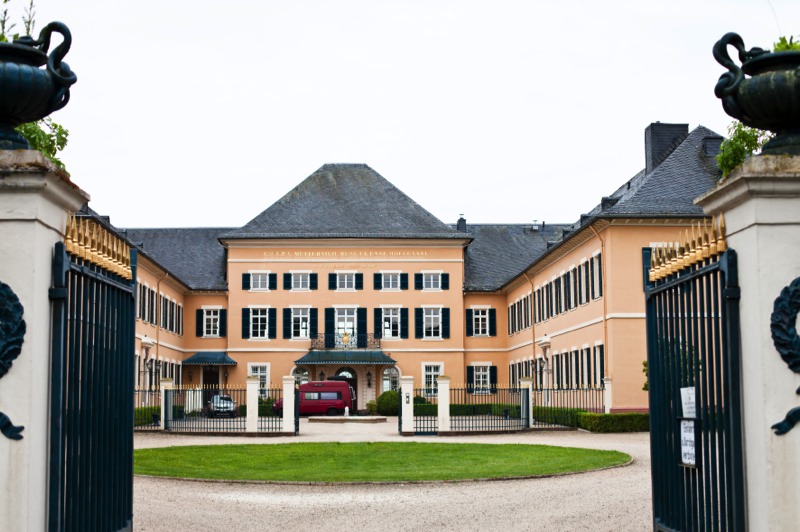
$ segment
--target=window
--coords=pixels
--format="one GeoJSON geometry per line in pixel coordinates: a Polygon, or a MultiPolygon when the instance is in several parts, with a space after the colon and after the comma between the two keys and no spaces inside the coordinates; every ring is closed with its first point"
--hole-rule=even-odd
{"type": "Polygon", "coordinates": [[[260,394],[263,398],[266,396],[269,383],[269,364],[248,364],[249,370],[249,376],[259,378],[259,386],[260,394]]]}
{"type": "Polygon", "coordinates": [[[400,290],[400,273],[382,273],[382,290],[400,290]]]}
{"type": "Polygon", "coordinates": [[[382,308],[382,337],[395,339],[400,337],[401,319],[400,312],[400,308],[382,308]]]}
{"type": "Polygon", "coordinates": [[[441,273],[423,273],[423,290],[441,290],[441,273]]]}
{"type": "Polygon", "coordinates": [[[473,332],[474,336],[489,336],[489,309],[473,309],[473,332]]]}
{"type": "Polygon", "coordinates": [[[430,396],[436,396],[438,393],[438,383],[437,379],[439,375],[441,375],[441,364],[426,364],[423,366],[424,372],[425,395],[430,396]]]}
{"type": "Polygon", "coordinates": [[[598,254],[590,259],[591,281],[591,295],[593,299],[596,299],[602,297],[602,265],[601,254],[598,254]]]}
{"type": "Polygon", "coordinates": [[[292,325],[291,334],[291,338],[309,338],[309,308],[291,308],[292,315],[291,320],[292,325]]]}
{"type": "Polygon", "coordinates": [[[291,273],[292,279],[291,290],[309,290],[310,286],[309,280],[311,275],[308,273],[291,273]]]}
{"type": "Polygon", "coordinates": [[[489,393],[490,389],[490,366],[486,365],[481,365],[477,366],[473,366],[474,376],[474,393],[489,393]]]}
{"type": "Polygon", "coordinates": [[[423,338],[441,338],[441,308],[423,308],[424,316],[424,323],[423,332],[424,330],[423,338]]]}
{"type": "Polygon", "coordinates": [[[357,333],[356,327],[357,324],[356,319],[356,308],[337,308],[336,313],[335,332],[340,336],[347,334],[352,337],[357,333]]]}
{"type": "Polygon", "coordinates": [[[268,339],[268,308],[250,308],[250,337],[254,339],[268,339]]]}
{"type": "Polygon", "coordinates": [[[337,290],[355,290],[355,273],[339,273],[337,276],[337,290]]]}
{"type": "Polygon", "coordinates": [[[397,391],[399,388],[399,372],[396,367],[388,367],[383,370],[382,381],[382,392],[384,392],[392,390],[397,391]]]}
{"type": "Polygon", "coordinates": [[[216,337],[220,336],[220,309],[203,309],[203,336],[208,337],[216,337]]]}
{"type": "Polygon", "coordinates": [[[269,290],[269,273],[258,273],[251,273],[251,290],[269,290]]]}
{"type": "Polygon", "coordinates": [[[303,384],[304,383],[309,382],[309,374],[307,368],[296,367],[292,372],[292,376],[293,376],[297,385],[303,384]]]}

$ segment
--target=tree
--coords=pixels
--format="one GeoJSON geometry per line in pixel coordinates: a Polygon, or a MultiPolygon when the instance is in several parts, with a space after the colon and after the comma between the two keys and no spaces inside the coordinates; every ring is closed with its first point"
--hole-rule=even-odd
{"type": "MultiPolygon", "coordinates": [[[[67,129],[55,122],[51,118],[47,117],[39,121],[23,124],[15,128],[30,144],[31,149],[38,150],[60,168],[65,169],[63,162],[56,155],[66,147],[69,133],[67,129]]],[[[8,11],[8,5],[11,0],[2,0],[3,9],[0,15],[0,42],[9,42],[18,38],[19,34],[11,34],[16,25],[9,22],[8,11]]],[[[25,35],[30,35],[35,27],[35,10],[34,1],[30,0],[22,19],[22,24],[25,30],[25,35]]]]}

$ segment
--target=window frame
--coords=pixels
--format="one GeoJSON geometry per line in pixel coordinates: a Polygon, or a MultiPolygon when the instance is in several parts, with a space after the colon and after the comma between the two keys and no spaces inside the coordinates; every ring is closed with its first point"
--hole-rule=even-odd
{"type": "Polygon", "coordinates": [[[442,272],[422,271],[422,291],[442,291],[442,272]]]}
{"type": "Polygon", "coordinates": [[[300,292],[310,291],[311,282],[310,284],[311,272],[309,271],[290,271],[291,279],[291,291],[300,292]]]}
{"type": "Polygon", "coordinates": [[[422,362],[423,388],[423,392],[426,397],[438,397],[438,377],[443,375],[444,362],[422,362]],[[436,371],[432,370],[436,367],[436,371]]]}
{"type": "Polygon", "coordinates": [[[246,272],[250,275],[250,291],[270,291],[269,286],[269,276],[272,271],[258,270],[255,270],[246,272]],[[263,283],[259,282],[263,277],[263,283]],[[260,286],[262,284],[265,286],[260,286]]]}
{"type": "Polygon", "coordinates": [[[310,338],[310,307],[306,306],[302,307],[294,307],[294,306],[289,309],[291,310],[290,339],[295,340],[300,339],[305,340],[310,338]],[[296,322],[299,322],[298,327],[298,331],[302,332],[305,329],[305,335],[301,334],[297,335],[295,334],[296,322]],[[305,318],[305,328],[303,326],[303,318],[305,318]]]}
{"type": "Polygon", "coordinates": [[[423,340],[443,340],[442,331],[442,311],[443,307],[439,306],[422,306],[423,314],[423,340]],[[432,325],[430,331],[434,330],[439,331],[435,334],[429,334],[428,322],[430,318],[432,325]]]}
{"type": "Polygon", "coordinates": [[[221,306],[219,307],[205,307],[201,308],[203,315],[203,334],[202,338],[221,338],[220,331],[222,308],[221,306]]]}
{"type": "Polygon", "coordinates": [[[400,306],[381,306],[381,329],[382,339],[395,340],[400,340],[401,338],[402,323],[401,308],[400,306]],[[389,318],[392,325],[387,329],[387,317],[389,318]],[[395,334],[387,334],[387,330],[397,333],[395,334]],[[396,331],[393,331],[392,326],[396,326],[396,331]]]}
{"type": "Polygon", "coordinates": [[[389,292],[397,292],[401,291],[401,271],[381,271],[381,290],[389,292]]]}
{"type": "Polygon", "coordinates": [[[262,341],[269,340],[269,306],[249,306],[250,312],[250,340],[262,341]],[[263,320],[263,335],[256,335],[255,333],[257,330],[255,326],[257,322],[257,320],[263,320]],[[257,311],[260,316],[255,316],[257,311]]]}
{"type": "Polygon", "coordinates": [[[338,271],[340,272],[335,272],[337,276],[336,281],[336,291],[343,292],[352,292],[356,291],[356,271],[338,271]]]}

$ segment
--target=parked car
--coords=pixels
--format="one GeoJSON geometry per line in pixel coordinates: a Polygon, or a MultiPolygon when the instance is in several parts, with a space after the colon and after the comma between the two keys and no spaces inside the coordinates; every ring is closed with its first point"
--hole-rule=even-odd
{"type": "Polygon", "coordinates": [[[209,417],[224,416],[226,415],[232,418],[237,416],[237,408],[236,401],[233,400],[230,395],[214,395],[208,403],[208,413],[209,417]]]}
{"type": "MultiPolygon", "coordinates": [[[[299,385],[300,403],[299,411],[300,415],[340,415],[344,413],[346,407],[353,412],[354,389],[345,381],[312,381],[299,385]]],[[[283,399],[278,399],[273,405],[273,410],[278,416],[283,414],[283,399]]]]}

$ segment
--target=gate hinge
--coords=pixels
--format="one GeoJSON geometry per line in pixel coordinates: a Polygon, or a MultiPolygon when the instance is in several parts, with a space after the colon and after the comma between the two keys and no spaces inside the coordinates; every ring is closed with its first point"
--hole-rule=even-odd
{"type": "Polygon", "coordinates": [[[724,299],[740,299],[740,294],[741,292],[739,286],[735,287],[730,287],[723,289],[722,294],[724,299]]]}
{"type": "Polygon", "coordinates": [[[49,288],[48,295],[50,300],[66,300],[68,296],[68,290],[65,286],[60,288],[49,288]]]}

